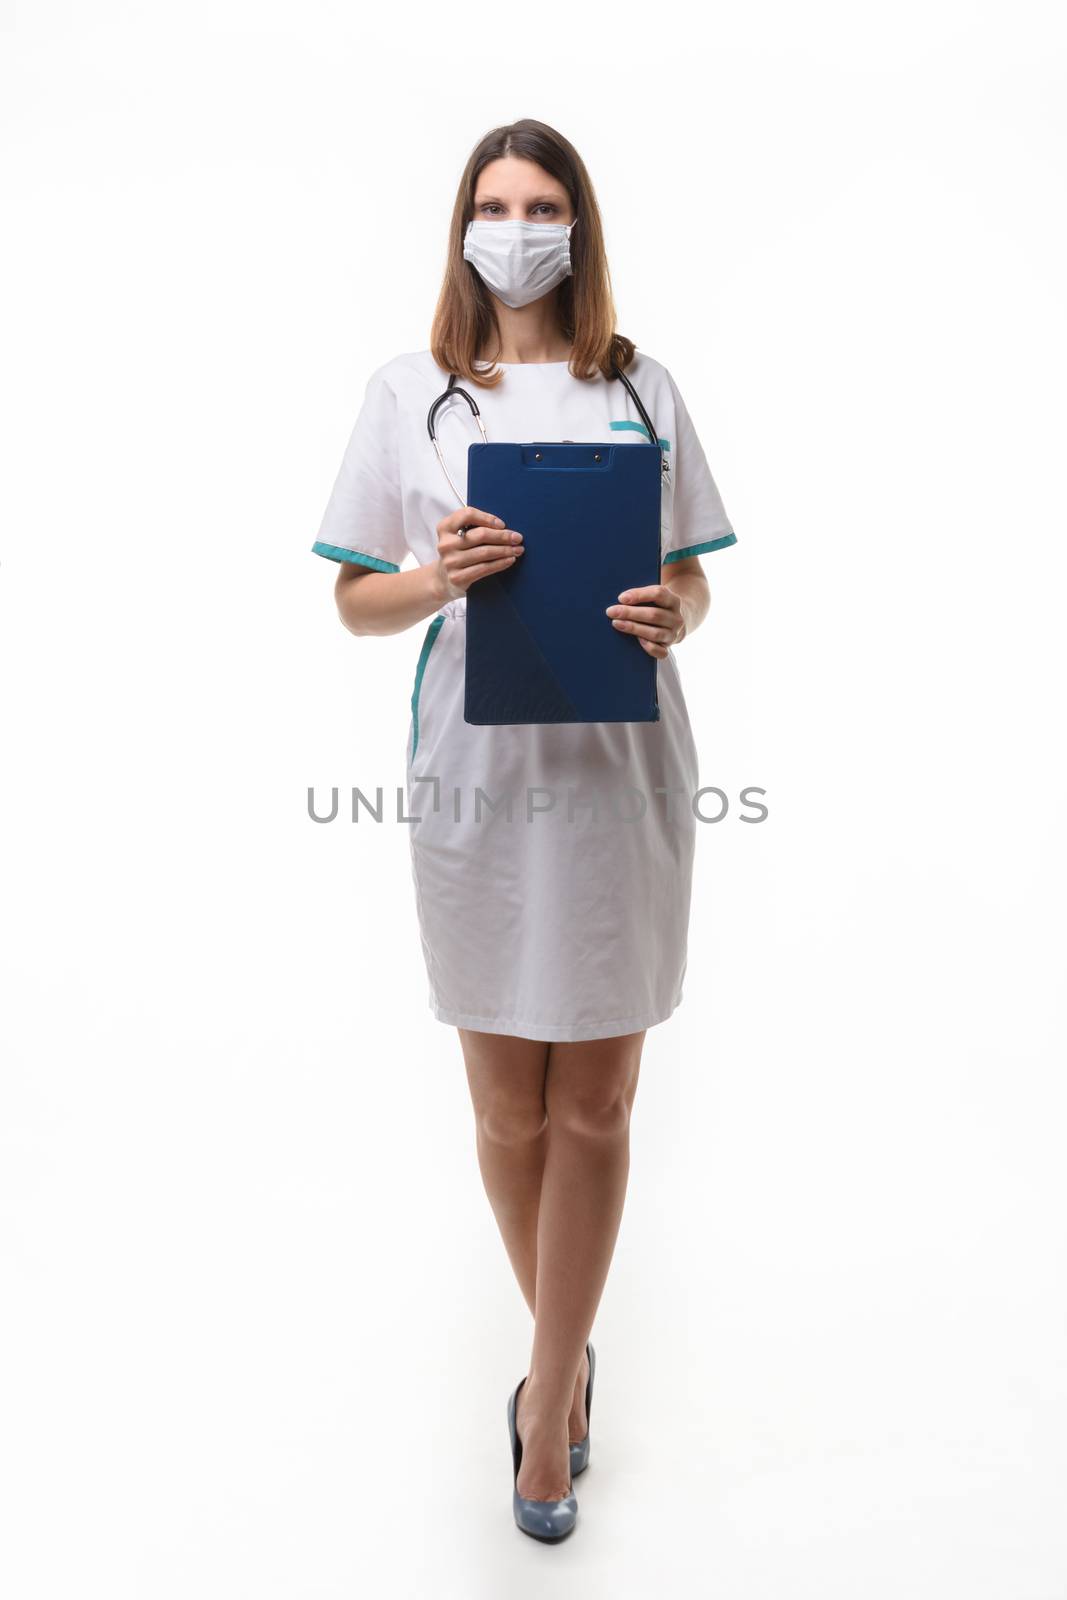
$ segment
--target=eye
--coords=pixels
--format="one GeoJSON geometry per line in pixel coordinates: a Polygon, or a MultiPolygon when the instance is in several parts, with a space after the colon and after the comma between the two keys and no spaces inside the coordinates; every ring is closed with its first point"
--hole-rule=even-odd
{"type": "Polygon", "coordinates": [[[485,202],[478,208],[484,212],[491,212],[495,210],[500,210],[501,208],[496,202],[485,202]]]}
{"type": "Polygon", "coordinates": [[[556,213],[559,209],[555,204],[544,202],[546,203],[540,203],[533,209],[536,211],[547,211],[551,213],[556,213]]]}

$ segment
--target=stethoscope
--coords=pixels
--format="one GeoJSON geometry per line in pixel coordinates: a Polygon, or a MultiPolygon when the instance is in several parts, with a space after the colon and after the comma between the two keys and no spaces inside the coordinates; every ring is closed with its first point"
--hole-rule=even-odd
{"type": "MultiPolygon", "coordinates": [[[[434,401],[429,410],[427,421],[429,437],[443,472],[453,493],[461,506],[466,504],[465,498],[460,493],[447,469],[436,434],[435,421],[439,408],[454,396],[460,396],[468,405],[481,433],[483,443],[489,442],[477,403],[469,392],[456,384],[456,374],[450,374],[446,390],[434,401]]],[[[658,444],[658,437],[651,419],[630,379],[613,363],[610,376],[621,379],[634,401],[651,442],[658,444]]],[[[664,452],[661,463],[663,475],[669,474],[669,462],[664,452]]]]}

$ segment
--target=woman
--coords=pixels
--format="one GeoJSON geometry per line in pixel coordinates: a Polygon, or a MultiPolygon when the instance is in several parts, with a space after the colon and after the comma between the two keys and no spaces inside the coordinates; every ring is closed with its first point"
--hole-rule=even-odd
{"type": "Polygon", "coordinates": [[[587,1341],[616,1242],[629,1170],[629,1123],[646,1029],[669,1016],[682,996],[695,831],[696,753],[672,649],[703,621],[710,599],[699,556],[736,542],[691,420],[669,372],[618,333],[598,208],[586,168],[569,142],[541,122],[525,120],[491,132],[474,148],[459,185],[430,350],[399,356],[373,372],[313,549],[340,564],[335,593],[339,616],[355,635],[395,633],[433,616],[416,667],[406,761],[413,873],[432,1012],[458,1029],[473,1104],[480,1169],[510,1260],[536,1323],[528,1372],[508,1399],[515,1521],[535,1538],[561,1539],[576,1525],[573,1478],[586,1464],[595,1351],[587,1341]],[[457,506],[448,481],[464,486],[468,445],[480,438],[466,403],[453,396],[437,411],[438,460],[427,438],[427,413],[451,375],[475,392],[489,441],[648,442],[648,430],[615,367],[626,372],[655,427],[670,470],[663,474],[660,583],[622,592],[603,620],[656,660],[660,717],[655,722],[471,726],[463,717],[466,594],[473,585],[523,559],[522,531],[506,527],[490,507],[457,506]]]}

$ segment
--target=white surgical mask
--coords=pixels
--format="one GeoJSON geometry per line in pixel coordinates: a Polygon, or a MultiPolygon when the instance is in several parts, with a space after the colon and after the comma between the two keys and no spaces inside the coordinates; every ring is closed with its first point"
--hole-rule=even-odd
{"type": "Polygon", "coordinates": [[[464,239],[463,257],[472,264],[489,289],[510,307],[519,308],[546,294],[571,273],[570,234],[574,224],[534,223],[523,221],[475,219],[469,222],[464,239]]]}

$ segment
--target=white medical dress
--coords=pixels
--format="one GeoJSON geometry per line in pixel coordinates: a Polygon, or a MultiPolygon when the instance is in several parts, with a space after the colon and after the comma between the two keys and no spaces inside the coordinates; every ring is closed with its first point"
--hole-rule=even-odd
{"type": "MultiPolygon", "coordinates": [[[[474,1030],[552,1041],[577,1041],[637,1032],[667,1019],[683,996],[696,825],[692,801],[699,787],[697,755],[673,648],[658,664],[658,722],[475,726],[464,721],[465,597],[445,604],[417,633],[406,763],[412,870],[431,1011],[442,1022],[474,1030]]],[[[320,556],[388,572],[437,560],[436,523],[458,508],[427,435],[427,412],[449,379],[426,351],[397,356],[372,374],[313,548],[320,556]]],[[[508,364],[496,389],[470,385],[491,442],[647,442],[648,435],[626,387],[618,380],[574,378],[565,362],[508,364]]],[[[654,424],[671,465],[662,496],[661,551],[664,562],[727,548],[737,541],[689,414],[668,369],[640,352],[626,370],[654,424]]],[[[482,439],[466,402],[456,397],[438,410],[436,428],[449,473],[465,496],[467,446],[482,439]]]]}

